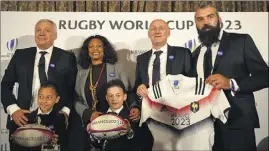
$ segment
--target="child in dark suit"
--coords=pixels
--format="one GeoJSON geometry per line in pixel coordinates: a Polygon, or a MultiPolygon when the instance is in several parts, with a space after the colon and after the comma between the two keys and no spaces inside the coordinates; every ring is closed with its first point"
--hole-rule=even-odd
{"type": "Polygon", "coordinates": [[[106,99],[109,105],[109,108],[106,113],[115,114],[127,120],[129,124],[125,126],[127,130],[127,134],[118,138],[109,140],[101,140],[100,144],[103,151],[107,151],[111,150],[118,151],[128,151],[135,150],[134,141],[134,131],[138,125],[136,124],[138,123],[132,123],[130,126],[129,117],[129,111],[125,106],[124,108],[124,103],[127,98],[127,94],[126,90],[122,81],[118,79],[116,79],[108,82],[106,88],[106,99]]]}
{"type": "MultiPolygon", "coordinates": [[[[38,92],[38,102],[39,108],[36,110],[30,113],[25,115],[28,119],[28,120],[27,124],[31,124],[36,123],[47,126],[48,127],[53,131],[55,132],[55,136],[53,140],[57,142],[60,146],[61,151],[66,151],[67,149],[67,133],[65,121],[65,115],[61,114],[58,112],[53,108],[55,104],[59,102],[60,97],[59,95],[59,91],[56,85],[51,82],[47,82],[41,86],[38,92]]],[[[12,142],[11,147],[11,151],[39,151],[41,150],[41,146],[40,146],[33,148],[29,148],[18,145],[12,142]]],[[[11,135],[18,127],[15,122],[12,120],[7,123],[7,127],[10,131],[11,135]]]]}

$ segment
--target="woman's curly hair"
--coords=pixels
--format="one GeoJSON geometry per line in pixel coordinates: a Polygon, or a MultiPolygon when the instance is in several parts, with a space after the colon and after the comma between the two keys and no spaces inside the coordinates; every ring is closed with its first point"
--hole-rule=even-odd
{"type": "Polygon", "coordinates": [[[92,61],[89,55],[88,48],[89,43],[91,40],[96,38],[101,40],[103,42],[104,48],[104,52],[103,63],[107,63],[114,64],[118,61],[117,54],[114,48],[111,43],[110,43],[106,37],[99,35],[95,35],[87,38],[83,43],[81,49],[80,47],[80,52],[78,58],[78,64],[84,69],[88,69],[92,62],[92,61]]]}

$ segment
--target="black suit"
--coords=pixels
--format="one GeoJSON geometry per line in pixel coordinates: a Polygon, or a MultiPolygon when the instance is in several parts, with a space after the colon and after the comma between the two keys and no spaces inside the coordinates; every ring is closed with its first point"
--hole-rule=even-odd
{"type": "MultiPolygon", "coordinates": [[[[171,75],[182,74],[188,76],[190,75],[192,70],[191,53],[189,49],[181,47],[171,46],[168,45],[167,52],[166,74],[173,74],[171,75]]],[[[135,89],[135,93],[137,88],[140,84],[144,84],[148,87],[149,86],[148,67],[150,58],[152,54],[152,50],[150,50],[138,56],[137,57],[136,72],[135,89]]]]}
{"type": "MultiPolygon", "coordinates": [[[[1,83],[1,100],[3,104],[5,110],[9,105],[13,104],[17,104],[20,108],[28,110],[30,106],[32,98],[32,86],[34,66],[35,58],[37,51],[36,47],[33,47],[24,49],[20,50],[16,50],[6,70],[1,83]],[[15,82],[19,83],[18,98],[17,101],[12,93],[13,86],[15,82]]],[[[59,105],[56,109],[60,109],[65,106],[71,109],[74,96],[74,92],[75,82],[77,70],[76,64],[76,60],[75,55],[56,47],[54,47],[52,53],[47,74],[48,76],[48,81],[52,81],[59,87],[60,91],[60,96],[61,96],[59,105]]]]}
{"type": "MultiPolygon", "coordinates": [[[[166,74],[171,74],[173,75],[182,74],[186,76],[191,76],[192,72],[192,62],[191,53],[189,49],[181,47],[169,46],[168,44],[167,51],[167,59],[166,70],[166,74]]],[[[148,71],[149,61],[152,55],[152,50],[149,51],[142,54],[137,57],[136,72],[136,78],[134,90],[136,93],[138,85],[145,84],[148,88],[149,86],[149,78],[148,71]]],[[[147,150],[152,150],[153,142],[153,137],[146,124],[143,124],[140,130],[138,135],[142,149],[142,150],[149,151],[147,150]]]]}
{"type": "MultiPolygon", "coordinates": [[[[110,140],[107,140],[106,146],[105,147],[105,151],[110,151],[108,150],[115,151],[136,151],[137,149],[137,147],[134,141],[134,139],[135,135],[132,139],[128,139],[126,135],[125,135],[118,138],[110,140]]],[[[118,115],[119,116],[130,121],[130,123],[134,132],[136,131],[136,127],[138,126],[138,123],[132,123],[129,119],[129,111],[128,109],[124,107],[120,112],[118,115]]]]}
{"type": "MultiPolygon", "coordinates": [[[[3,78],[1,84],[1,101],[4,107],[5,111],[9,105],[16,104],[22,109],[30,110],[30,108],[32,97],[32,86],[35,58],[37,51],[36,47],[29,48],[16,50],[6,70],[3,78]],[[13,86],[15,82],[19,83],[18,96],[16,100],[13,94],[12,95],[13,86]]],[[[59,111],[64,106],[68,107],[71,111],[72,115],[72,106],[74,98],[75,88],[75,83],[77,70],[76,61],[74,54],[68,52],[54,46],[52,52],[48,70],[47,74],[48,76],[48,80],[53,82],[59,87],[60,95],[60,101],[55,106],[55,110],[59,111]]]]}
{"type": "MultiPolygon", "coordinates": [[[[255,91],[268,87],[268,68],[252,39],[248,34],[240,34],[223,32],[223,35],[219,47],[218,52],[222,52],[217,54],[213,69],[213,74],[221,74],[226,77],[230,79],[234,79],[238,85],[240,90],[236,93],[235,97],[232,96],[230,90],[224,90],[225,94],[231,106],[229,113],[228,121],[226,124],[222,124],[219,120],[216,120],[215,125],[215,143],[213,147],[214,150],[237,150],[241,149],[246,150],[255,150],[255,137],[254,128],[258,128],[260,126],[254,98],[253,91],[255,91]]],[[[200,52],[200,46],[193,53],[194,65],[196,66],[198,57],[200,52]]]]}
{"type": "MultiPolygon", "coordinates": [[[[61,148],[61,150],[66,151],[67,149],[67,133],[65,121],[65,118],[63,114],[59,114],[57,111],[53,110],[47,115],[41,115],[40,117],[41,121],[40,124],[52,128],[51,130],[55,132],[58,136],[58,140],[57,144],[59,144],[61,148]]],[[[34,111],[24,115],[28,118],[28,122],[26,123],[30,124],[37,123],[37,110],[34,111]]],[[[13,120],[7,123],[7,127],[10,131],[10,134],[12,134],[18,127],[13,120]]],[[[18,150],[23,151],[27,151],[31,149],[24,147],[12,143],[11,146],[11,150],[17,151],[18,150]]],[[[40,146],[38,147],[32,148],[32,150],[40,150],[40,146]]]]}

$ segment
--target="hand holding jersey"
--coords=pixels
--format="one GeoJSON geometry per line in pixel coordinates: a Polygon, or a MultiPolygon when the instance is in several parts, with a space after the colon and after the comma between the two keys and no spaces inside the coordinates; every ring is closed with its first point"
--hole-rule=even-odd
{"type": "Polygon", "coordinates": [[[183,75],[168,75],[157,84],[148,89],[149,95],[143,98],[142,105],[140,125],[148,119],[150,118],[161,123],[150,122],[149,127],[156,143],[158,140],[158,145],[162,144],[162,146],[152,146],[161,149],[185,150],[188,149],[202,149],[211,150],[212,144],[209,144],[210,134],[214,133],[213,124],[213,120],[209,117],[219,118],[224,124],[227,120],[224,113],[230,106],[228,101],[223,91],[214,88],[210,85],[205,83],[202,78],[190,78],[183,75]],[[174,145],[167,145],[166,143],[170,138],[172,143],[178,142],[174,145]],[[194,141],[196,145],[192,145],[194,141]],[[195,142],[196,138],[198,142],[195,142]]]}

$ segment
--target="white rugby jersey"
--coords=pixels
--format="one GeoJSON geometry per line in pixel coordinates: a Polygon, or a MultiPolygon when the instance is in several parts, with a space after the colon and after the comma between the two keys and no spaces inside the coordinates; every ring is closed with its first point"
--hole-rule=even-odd
{"type": "Polygon", "coordinates": [[[214,142],[208,140],[214,136],[213,121],[210,117],[219,118],[224,124],[227,120],[224,113],[230,106],[228,101],[223,91],[214,88],[208,84],[205,84],[203,78],[192,78],[181,75],[168,75],[157,84],[148,89],[149,95],[142,100],[142,105],[140,125],[149,118],[155,120],[148,123],[150,129],[154,138],[154,149],[163,150],[210,150],[214,142]],[[178,142],[175,144],[170,144],[167,142],[178,142]]]}

